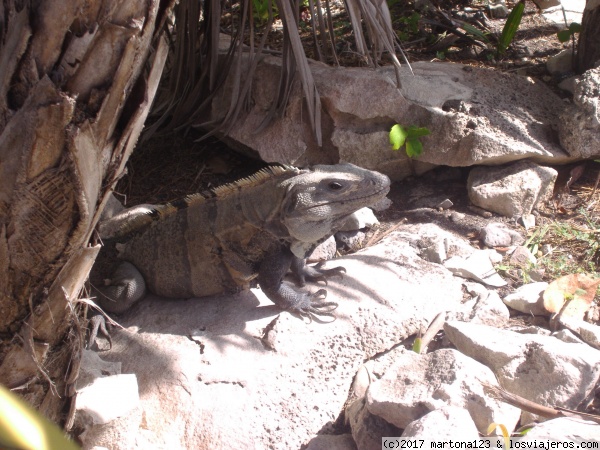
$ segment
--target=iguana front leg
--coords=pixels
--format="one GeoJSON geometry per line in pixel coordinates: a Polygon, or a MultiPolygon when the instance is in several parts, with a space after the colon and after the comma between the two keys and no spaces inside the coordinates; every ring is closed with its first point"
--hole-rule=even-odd
{"type": "Polygon", "coordinates": [[[258,282],[265,295],[278,306],[283,309],[299,313],[300,315],[312,317],[315,315],[327,315],[332,316],[331,312],[339,305],[334,302],[325,302],[319,301],[326,297],[327,293],[323,288],[314,293],[305,292],[297,290],[290,285],[283,282],[283,278],[289,270],[295,257],[289,249],[285,248],[281,248],[265,257],[261,263],[258,272],[258,282]]]}
{"type": "Polygon", "coordinates": [[[305,286],[306,280],[313,281],[322,281],[327,284],[327,277],[340,276],[346,272],[345,268],[340,266],[329,269],[322,269],[321,267],[325,262],[320,262],[314,266],[310,266],[306,265],[306,260],[293,255],[291,266],[291,270],[297,279],[297,286],[305,286]]]}

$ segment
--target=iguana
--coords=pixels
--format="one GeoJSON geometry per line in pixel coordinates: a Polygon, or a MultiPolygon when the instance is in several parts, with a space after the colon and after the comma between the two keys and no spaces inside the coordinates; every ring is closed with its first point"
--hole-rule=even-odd
{"type": "Polygon", "coordinates": [[[309,171],[287,166],[268,167],[244,179],[164,205],[143,205],[129,209],[100,224],[99,231],[103,239],[125,241],[116,245],[120,259],[125,261],[99,297],[100,304],[110,312],[120,312],[145,295],[146,286],[154,294],[174,298],[200,297],[238,291],[258,283],[267,297],[280,307],[303,315],[328,314],[337,307],[337,303],[321,301],[327,296],[324,288],[312,293],[296,289],[282,280],[290,268],[303,286],[306,279],[322,280],[345,271],[340,267],[325,269],[306,266],[304,260],[317,245],[336,232],[356,210],[383,201],[389,190],[390,181],[387,176],[349,164],[317,165],[309,171]]]}

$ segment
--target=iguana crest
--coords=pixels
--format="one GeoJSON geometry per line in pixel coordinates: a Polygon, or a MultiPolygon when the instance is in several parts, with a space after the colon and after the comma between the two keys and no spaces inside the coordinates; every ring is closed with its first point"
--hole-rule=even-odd
{"type": "Polygon", "coordinates": [[[120,238],[141,231],[155,221],[162,220],[171,215],[183,209],[192,207],[205,202],[217,199],[222,199],[236,194],[242,190],[260,185],[278,178],[286,179],[297,175],[303,171],[292,166],[284,165],[275,165],[266,167],[251,175],[217,187],[200,192],[188,195],[186,197],[161,205],[141,205],[138,207],[146,209],[127,220],[124,220],[115,233],[110,236],[112,238],[120,238]]]}

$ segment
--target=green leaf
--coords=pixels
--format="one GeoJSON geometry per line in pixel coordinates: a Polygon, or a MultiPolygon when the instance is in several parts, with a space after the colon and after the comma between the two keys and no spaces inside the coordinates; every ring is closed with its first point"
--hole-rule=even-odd
{"type": "Polygon", "coordinates": [[[481,31],[475,27],[467,23],[462,23],[460,26],[467,32],[479,38],[480,39],[485,42],[489,42],[489,40],[484,32],[481,31]]]}
{"type": "Polygon", "coordinates": [[[421,353],[422,339],[418,337],[417,337],[414,342],[412,347],[412,351],[419,354],[421,353]]]}
{"type": "Polygon", "coordinates": [[[525,6],[524,0],[517,3],[509,15],[506,22],[499,40],[498,47],[499,52],[502,53],[506,50],[512,41],[520,24],[524,10],[525,6]]]}
{"type": "Polygon", "coordinates": [[[572,34],[579,33],[580,33],[582,28],[581,24],[574,22],[569,25],[569,30],[572,34]]]}
{"type": "Polygon", "coordinates": [[[393,150],[397,150],[404,145],[405,141],[407,137],[407,131],[403,127],[396,123],[391,129],[389,135],[389,140],[393,150]]]}
{"type": "Polygon", "coordinates": [[[407,132],[407,137],[408,139],[417,138],[429,135],[430,131],[425,127],[421,127],[411,126],[406,130],[407,132]]]}
{"type": "Polygon", "coordinates": [[[556,33],[559,41],[562,43],[567,42],[569,41],[571,37],[571,33],[570,30],[562,30],[556,33]]]}
{"type": "Polygon", "coordinates": [[[422,143],[417,139],[419,138],[411,138],[406,140],[406,151],[407,155],[411,158],[417,157],[421,155],[423,148],[422,143]]]}

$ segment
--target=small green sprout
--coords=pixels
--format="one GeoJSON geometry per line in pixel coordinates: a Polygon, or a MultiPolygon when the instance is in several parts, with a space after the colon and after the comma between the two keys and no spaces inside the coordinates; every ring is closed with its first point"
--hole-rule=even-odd
{"type": "Polygon", "coordinates": [[[560,42],[563,43],[567,42],[573,37],[574,39],[574,35],[581,32],[581,24],[574,22],[569,25],[568,29],[562,30],[558,32],[557,31],[557,36],[560,42]]]}
{"type": "Polygon", "coordinates": [[[404,145],[406,145],[406,154],[411,158],[418,157],[422,152],[423,146],[420,140],[421,137],[429,135],[430,131],[424,127],[410,126],[406,128],[396,123],[391,129],[389,135],[389,140],[393,150],[399,150],[404,145]]]}
{"type": "Polygon", "coordinates": [[[503,54],[507,49],[512,41],[521,22],[525,6],[524,0],[522,0],[514,6],[508,17],[499,39],[498,46],[498,53],[503,54]]]}

